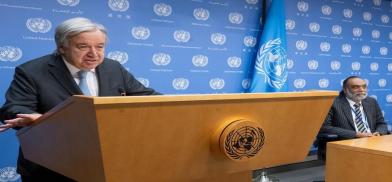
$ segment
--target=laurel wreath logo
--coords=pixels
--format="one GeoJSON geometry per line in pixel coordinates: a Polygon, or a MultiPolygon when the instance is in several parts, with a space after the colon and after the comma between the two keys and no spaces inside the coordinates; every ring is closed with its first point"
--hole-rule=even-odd
{"type": "Polygon", "coordinates": [[[258,127],[256,128],[252,127],[246,126],[237,130],[234,130],[229,133],[226,138],[225,144],[224,146],[227,153],[232,159],[239,160],[253,157],[260,151],[264,144],[264,139],[265,139],[263,130],[258,127]],[[240,132],[245,130],[243,129],[245,128],[246,133],[240,132]],[[247,138],[246,142],[244,142],[244,138],[247,138]],[[237,144],[242,143],[239,145],[237,144]]]}
{"type": "Polygon", "coordinates": [[[266,42],[266,43],[261,46],[257,55],[257,59],[255,65],[255,69],[258,71],[256,72],[265,75],[265,81],[270,86],[274,88],[281,89],[285,84],[287,80],[288,75],[287,66],[287,55],[285,49],[281,45],[282,42],[280,38],[278,38],[266,42]]]}

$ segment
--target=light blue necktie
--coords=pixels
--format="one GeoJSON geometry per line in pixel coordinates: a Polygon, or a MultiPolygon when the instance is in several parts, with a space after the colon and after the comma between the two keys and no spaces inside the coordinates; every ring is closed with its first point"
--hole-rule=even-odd
{"type": "Polygon", "coordinates": [[[354,109],[355,117],[355,122],[357,126],[358,131],[364,133],[362,132],[366,132],[366,128],[362,118],[362,114],[360,108],[360,103],[356,103],[355,105],[354,103],[355,111],[354,109]]]}
{"type": "Polygon", "coordinates": [[[80,70],[82,71],[77,72],[77,73],[79,77],[80,83],[79,81],[79,86],[84,95],[89,96],[93,95],[90,92],[87,82],[87,75],[88,71],[80,70]]]}

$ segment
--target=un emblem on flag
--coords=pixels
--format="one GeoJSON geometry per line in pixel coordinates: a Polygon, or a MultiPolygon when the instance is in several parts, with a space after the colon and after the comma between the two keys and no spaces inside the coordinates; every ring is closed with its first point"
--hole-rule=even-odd
{"type": "Polygon", "coordinates": [[[271,87],[279,89],[283,88],[287,80],[288,73],[287,66],[287,55],[285,49],[281,45],[281,38],[270,40],[261,46],[259,51],[257,57],[255,68],[257,72],[265,75],[265,82],[269,84],[271,87]]]}

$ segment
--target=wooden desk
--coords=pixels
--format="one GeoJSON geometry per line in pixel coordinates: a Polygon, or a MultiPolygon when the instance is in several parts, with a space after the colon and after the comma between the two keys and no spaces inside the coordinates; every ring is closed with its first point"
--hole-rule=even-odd
{"type": "Polygon", "coordinates": [[[383,182],[392,181],[392,135],[388,135],[384,136],[339,141],[327,143],[326,181],[329,182],[368,182],[372,181],[383,182]]]}
{"type": "Polygon", "coordinates": [[[210,94],[118,97],[99,97],[73,96],[46,113],[32,126],[23,128],[17,132],[25,158],[81,182],[116,182],[120,181],[165,182],[203,181],[218,182],[251,181],[251,170],[303,161],[306,157],[314,139],[337,93],[332,91],[316,91],[312,92],[253,93],[249,94],[210,94]],[[257,124],[258,134],[250,132],[247,127],[232,133],[232,141],[221,147],[227,137],[221,139],[226,130],[242,120],[251,121],[257,124]],[[225,147],[230,148],[232,154],[245,161],[235,161],[227,156],[225,147]],[[259,141],[259,152],[253,152],[255,139],[259,141]],[[243,154],[239,155],[234,150],[254,154],[254,158],[243,154]],[[300,136],[295,130],[301,125],[300,136]],[[252,142],[251,150],[246,148],[252,142]]]}

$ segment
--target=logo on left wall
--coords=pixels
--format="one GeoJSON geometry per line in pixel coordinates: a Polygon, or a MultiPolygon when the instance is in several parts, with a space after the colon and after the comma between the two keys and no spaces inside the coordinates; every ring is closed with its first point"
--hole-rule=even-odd
{"type": "Polygon", "coordinates": [[[70,6],[70,7],[78,5],[80,2],[80,0],[57,0],[58,3],[64,6],[70,6]]]}
{"type": "Polygon", "coordinates": [[[22,57],[22,50],[20,48],[12,46],[0,46],[0,61],[8,62],[12,62],[17,61],[22,57]]]}
{"type": "Polygon", "coordinates": [[[29,18],[28,20],[27,18],[26,24],[27,28],[32,32],[37,33],[46,33],[50,31],[52,26],[52,24],[50,20],[42,18],[29,18]]]}
{"type": "Polygon", "coordinates": [[[0,181],[6,181],[4,182],[13,181],[17,181],[20,177],[20,175],[16,172],[16,168],[14,167],[3,167],[5,168],[0,168],[0,181]]]}

